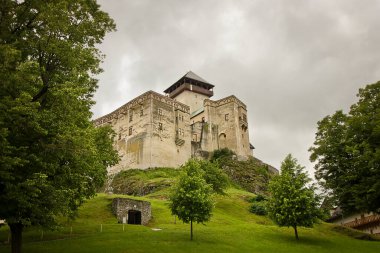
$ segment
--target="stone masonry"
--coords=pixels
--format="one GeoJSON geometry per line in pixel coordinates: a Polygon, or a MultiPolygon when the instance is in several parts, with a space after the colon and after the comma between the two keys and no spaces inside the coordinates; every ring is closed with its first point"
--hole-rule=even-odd
{"type": "Polygon", "coordinates": [[[116,215],[119,223],[123,223],[123,217],[127,223],[129,218],[128,215],[129,211],[137,211],[141,212],[141,224],[143,225],[147,225],[152,217],[151,212],[151,206],[150,202],[144,201],[125,198],[115,198],[114,200],[113,198],[112,209],[113,213],[116,215]]]}

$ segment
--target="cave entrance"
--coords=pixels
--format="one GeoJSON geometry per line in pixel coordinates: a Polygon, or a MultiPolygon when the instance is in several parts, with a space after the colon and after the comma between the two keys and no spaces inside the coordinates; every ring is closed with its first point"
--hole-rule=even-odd
{"type": "Polygon", "coordinates": [[[133,210],[129,210],[128,213],[128,224],[140,224],[141,226],[141,211],[133,210]]]}

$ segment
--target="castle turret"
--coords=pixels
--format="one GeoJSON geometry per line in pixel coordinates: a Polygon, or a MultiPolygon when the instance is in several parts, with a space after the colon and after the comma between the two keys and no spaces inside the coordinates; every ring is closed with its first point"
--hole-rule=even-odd
{"type": "Polygon", "coordinates": [[[169,97],[187,105],[190,106],[190,113],[198,110],[203,107],[203,103],[205,99],[208,99],[213,96],[213,89],[214,85],[211,84],[191,71],[185,74],[185,75],[172,85],[164,91],[169,97]]]}

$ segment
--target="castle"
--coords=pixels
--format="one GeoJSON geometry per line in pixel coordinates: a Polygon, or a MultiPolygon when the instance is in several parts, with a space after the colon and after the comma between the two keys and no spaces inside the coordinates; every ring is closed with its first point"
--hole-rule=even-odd
{"type": "Polygon", "coordinates": [[[165,95],[150,91],[139,96],[112,112],[95,120],[94,125],[99,126],[110,124],[116,133],[115,146],[120,156],[121,162],[109,169],[108,173],[113,174],[125,169],[134,168],[145,169],[155,167],[176,167],[183,164],[191,157],[207,157],[210,152],[226,147],[234,151],[240,159],[245,159],[252,155],[253,146],[249,142],[249,137],[246,105],[233,95],[214,101],[210,99],[213,95],[214,85],[190,71],[164,91],[165,95]]]}

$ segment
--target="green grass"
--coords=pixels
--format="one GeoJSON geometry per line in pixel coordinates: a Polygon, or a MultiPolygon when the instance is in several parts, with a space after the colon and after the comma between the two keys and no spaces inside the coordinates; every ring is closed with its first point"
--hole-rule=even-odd
{"type": "Polygon", "coordinates": [[[134,195],[141,196],[167,188],[173,184],[180,171],[179,169],[171,168],[153,168],[145,170],[135,169],[126,170],[119,173],[113,178],[111,185],[114,193],[134,195]]]}
{"type": "MultiPolygon", "coordinates": [[[[300,240],[296,242],[292,228],[279,228],[265,217],[253,215],[248,211],[250,203],[246,201],[254,196],[250,193],[235,189],[229,189],[226,196],[217,196],[212,219],[206,225],[198,224],[194,225],[194,241],[190,241],[189,226],[177,220],[174,225],[174,218],[170,213],[167,200],[165,200],[166,192],[157,192],[144,197],[132,197],[152,202],[153,221],[147,226],[125,225],[117,224],[116,218],[112,215],[110,206],[112,199],[124,195],[109,195],[101,194],[86,203],[80,210],[78,219],[67,224],[61,231],[51,232],[45,231],[41,240],[41,230],[37,228],[28,228],[24,234],[23,252],[39,253],[50,252],[89,252],[93,253],[102,252],[112,253],[145,252],[230,252],[300,252],[304,253],[323,252],[380,252],[380,242],[358,240],[353,238],[351,232],[357,235],[358,232],[337,229],[331,224],[321,223],[312,228],[299,228],[300,240]],[[153,231],[152,228],[160,228],[160,231],[153,231]],[[100,224],[102,224],[102,232],[100,232],[100,224]],[[70,236],[71,226],[73,231],[70,236]]],[[[8,236],[8,229],[4,226],[0,231],[0,243],[6,241],[8,236]]],[[[10,252],[10,245],[0,244],[0,252],[10,252]]]]}

